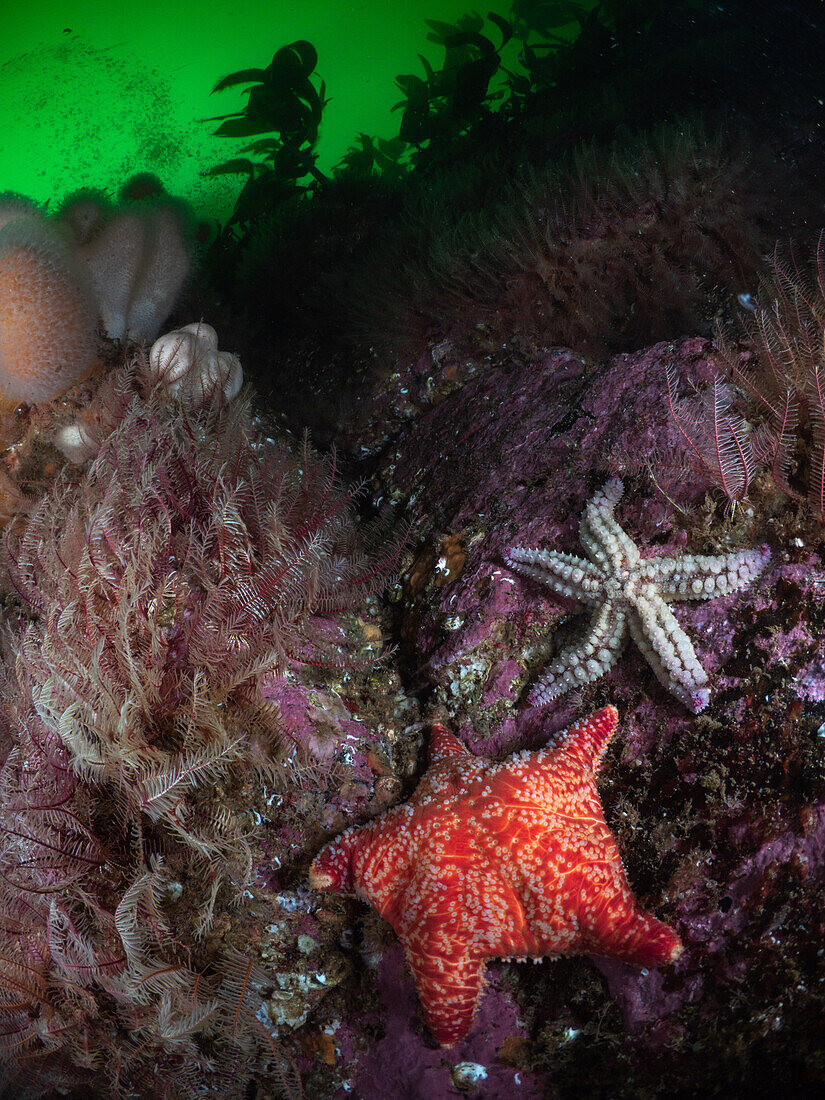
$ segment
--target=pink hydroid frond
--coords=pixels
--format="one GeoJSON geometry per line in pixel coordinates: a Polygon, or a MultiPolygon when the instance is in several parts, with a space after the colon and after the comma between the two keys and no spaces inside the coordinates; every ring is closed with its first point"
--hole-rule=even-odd
{"type": "Polygon", "coordinates": [[[825,363],[820,362],[812,366],[808,372],[806,382],[807,407],[811,423],[812,434],[811,468],[809,478],[808,500],[821,516],[825,516],[825,363]]]}
{"type": "Polygon", "coordinates": [[[96,455],[83,471],[66,471],[30,513],[5,533],[8,584],[23,605],[3,686],[5,706],[0,715],[0,1043],[7,1066],[0,1087],[18,1091],[32,1057],[43,1092],[93,1086],[112,1094],[244,1096],[250,1071],[278,1057],[272,1036],[262,1034],[254,1021],[271,981],[258,961],[205,934],[249,884],[253,853],[244,818],[221,794],[241,772],[281,778],[305,766],[276,706],[261,693],[267,679],[292,677],[308,655],[327,665],[364,663],[335,611],[354,609],[382,586],[399,542],[379,550],[381,527],[359,528],[353,517],[354,494],[338,478],[336,460],[263,434],[246,399],[200,407],[171,404],[166,393],[114,382],[104,389],[106,409],[97,419],[96,455]]]}
{"type": "Polygon", "coordinates": [[[730,386],[719,376],[715,376],[707,389],[692,399],[679,399],[678,384],[673,367],[666,367],[669,408],[673,421],[686,443],[696,462],[732,503],[745,499],[756,468],[756,460],[749,426],[741,415],[731,411],[732,393],[730,386]]]}
{"type": "Polygon", "coordinates": [[[767,463],[780,490],[798,499],[804,495],[818,515],[825,516],[825,396],[823,392],[825,362],[825,231],[820,234],[812,274],[801,271],[794,257],[785,262],[775,250],[771,264],[771,278],[762,286],[761,303],[748,327],[756,354],[745,358],[719,336],[715,347],[731,378],[744,389],[766,421],[758,427],[753,446],[757,464],[767,463]]]}

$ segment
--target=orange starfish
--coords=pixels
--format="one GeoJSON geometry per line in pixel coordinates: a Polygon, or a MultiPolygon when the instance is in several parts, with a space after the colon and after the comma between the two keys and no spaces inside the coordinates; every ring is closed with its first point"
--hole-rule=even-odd
{"type": "Polygon", "coordinates": [[[486,960],[498,957],[534,957],[591,952],[646,966],[673,962],[684,950],[676,932],[641,909],[627,884],[616,844],[604,820],[594,776],[618,722],[617,709],[607,706],[564,732],[553,746],[537,752],[520,752],[499,764],[474,756],[442,725],[433,726],[428,769],[411,800],[388,811],[364,827],[349,829],[321,850],[311,866],[309,878],[312,888],[355,894],[372,905],[390,923],[403,943],[429,1029],[443,1046],[451,1046],[468,1034],[482,989],[486,960]]]}

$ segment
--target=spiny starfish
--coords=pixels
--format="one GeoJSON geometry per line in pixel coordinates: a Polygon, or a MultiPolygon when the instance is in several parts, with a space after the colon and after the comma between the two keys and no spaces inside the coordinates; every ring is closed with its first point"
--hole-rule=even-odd
{"type": "Polygon", "coordinates": [[[544,704],[574,688],[600,678],[615,664],[630,634],[663,686],[695,713],[709,704],[708,676],[698,659],[691,642],[668,607],[668,602],[709,599],[731,593],[752,582],[763,570],[770,556],[768,547],[716,556],[691,555],[642,559],[637,547],[614,517],[614,509],[624,490],[621,480],[611,478],[586,506],[578,533],[589,560],[561,552],[515,547],[505,555],[509,567],[551,588],[555,592],[595,608],[584,639],[561,650],[532,689],[530,701],[536,705],[544,704]]]}
{"type": "Polygon", "coordinates": [[[534,957],[591,952],[645,966],[671,963],[683,952],[676,932],[641,909],[629,889],[614,840],[604,820],[595,781],[596,770],[617,725],[617,710],[608,706],[568,729],[550,749],[520,752],[498,764],[472,755],[446,727],[433,726],[428,768],[412,799],[359,828],[351,828],[321,850],[310,868],[311,887],[356,895],[373,906],[391,924],[403,944],[430,1031],[442,1045],[451,1046],[468,1034],[483,986],[486,961],[496,957],[534,957]]]}

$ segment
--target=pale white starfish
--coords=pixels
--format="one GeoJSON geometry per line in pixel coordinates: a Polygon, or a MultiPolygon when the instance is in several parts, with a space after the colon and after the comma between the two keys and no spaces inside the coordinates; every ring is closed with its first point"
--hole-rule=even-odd
{"type": "Polygon", "coordinates": [[[704,600],[726,595],[752,582],[763,570],[770,556],[768,547],[716,556],[691,555],[642,559],[637,547],[614,517],[614,509],[624,490],[620,479],[610,479],[586,506],[578,532],[588,560],[562,552],[515,547],[505,555],[509,567],[547,586],[559,594],[595,608],[584,639],[561,650],[532,689],[530,699],[536,705],[544,704],[574,688],[600,678],[615,664],[630,634],[663,686],[695,713],[703,709],[709,701],[708,677],[695,652],[692,643],[668,607],[669,601],[704,600]]]}

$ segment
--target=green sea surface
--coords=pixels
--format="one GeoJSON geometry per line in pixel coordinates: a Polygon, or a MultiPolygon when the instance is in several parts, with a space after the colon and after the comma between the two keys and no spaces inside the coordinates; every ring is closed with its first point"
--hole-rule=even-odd
{"type": "MultiPolygon", "coordinates": [[[[318,148],[320,169],[326,172],[339,161],[360,132],[390,138],[397,133],[400,115],[390,113],[401,96],[394,79],[399,73],[420,71],[419,52],[436,65],[444,51],[427,39],[426,18],[453,21],[473,8],[467,0],[304,0],[288,2],[253,0],[207,5],[186,0],[126,0],[83,0],[77,4],[52,0],[19,0],[4,6],[0,66],[0,190],[15,190],[42,202],[58,203],[67,193],[84,186],[114,191],[134,172],[155,172],[169,192],[186,196],[201,217],[222,219],[229,214],[244,178],[205,176],[206,169],[234,155],[243,142],[213,138],[214,124],[199,120],[239,110],[245,100],[239,87],[210,96],[215,83],[229,72],[268,65],[277,48],[300,38],[311,41],[319,53],[317,72],[326,84],[327,104],[318,148]]],[[[504,0],[497,9],[506,14],[509,4],[504,0]]]]}

